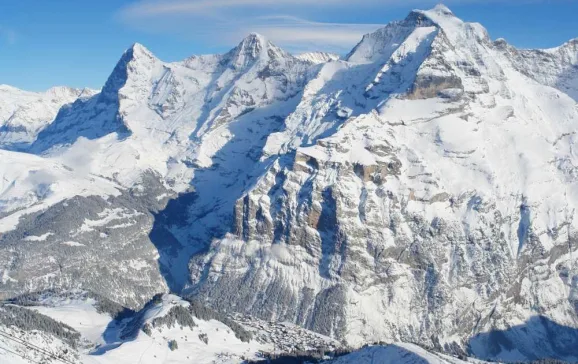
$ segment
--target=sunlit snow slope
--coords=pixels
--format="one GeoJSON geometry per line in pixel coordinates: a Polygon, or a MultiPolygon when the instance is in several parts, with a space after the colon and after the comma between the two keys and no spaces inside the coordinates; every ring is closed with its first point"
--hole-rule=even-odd
{"type": "Polygon", "coordinates": [[[578,359],[577,200],[578,52],[576,39],[549,50],[519,50],[500,39],[493,42],[480,24],[463,22],[443,5],[427,11],[414,10],[405,18],[365,36],[349,54],[339,59],[330,55],[311,54],[294,57],[255,33],[224,55],[193,56],[181,62],[165,63],[137,43],[124,53],[100,92],[67,105],[30,137],[25,145],[0,152],[0,291],[3,299],[49,288],[88,289],[139,311],[154,293],[170,291],[200,299],[221,311],[239,312],[267,320],[291,322],[356,346],[376,342],[414,342],[446,352],[495,360],[578,359]]]}
{"type": "Polygon", "coordinates": [[[39,132],[52,122],[61,108],[72,103],[77,100],[89,97],[97,93],[95,90],[85,89],[82,90],[65,87],[54,87],[42,93],[38,93],[23,91],[7,85],[0,85],[0,148],[23,149],[35,140],[39,132]]]}

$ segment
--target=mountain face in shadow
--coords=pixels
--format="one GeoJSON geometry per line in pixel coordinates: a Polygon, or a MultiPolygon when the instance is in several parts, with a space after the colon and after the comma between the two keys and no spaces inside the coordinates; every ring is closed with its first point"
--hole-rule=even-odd
{"type": "Polygon", "coordinates": [[[533,361],[547,359],[554,359],[571,362],[578,362],[578,329],[558,324],[544,316],[535,316],[523,324],[504,330],[496,330],[476,335],[469,340],[468,346],[470,355],[486,360],[510,362],[523,361],[533,361]]]}

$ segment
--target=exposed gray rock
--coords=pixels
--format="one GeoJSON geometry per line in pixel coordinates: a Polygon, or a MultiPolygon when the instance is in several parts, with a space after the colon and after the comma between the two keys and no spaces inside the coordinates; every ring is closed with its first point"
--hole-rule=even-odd
{"type": "Polygon", "coordinates": [[[156,248],[149,236],[153,223],[153,212],[163,208],[163,201],[155,198],[166,191],[159,183],[157,176],[151,174],[143,177],[144,194],[137,191],[141,188],[126,191],[118,197],[111,196],[106,200],[100,197],[75,197],[52,206],[44,211],[22,217],[16,229],[0,235],[0,260],[4,262],[0,268],[9,279],[2,280],[0,297],[4,299],[53,288],[61,289],[81,288],[89,290],[133,308],[139,307],[152,295],[166,290],[166,284],[160,270],[156,248]]]}

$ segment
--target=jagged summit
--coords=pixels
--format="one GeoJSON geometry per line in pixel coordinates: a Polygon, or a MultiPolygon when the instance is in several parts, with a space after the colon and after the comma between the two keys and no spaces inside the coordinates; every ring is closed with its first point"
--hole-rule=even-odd
{"type": "Polygon", "coordinates": [[[292,57],[291,55],[275,45],[262,35],[257,33],[251,33],[241,41],[238,45],[224,56],[229,59],[230,64],[235,68],[244,68],[251,65],[255,62],[259,60],[265,61],[269,59],[275,59],[292,57]]]}
{"type": "Polygon", "coordinates": [[[434,11],[448,15],[454,15],[452,11],[445,5],[443,3],[439,3],[433,8],[429,11],[434,11]]]}
{"type": "Polygon", "coordinates": [[[72,104],[78,98],[84,98],[94,96],[98,91],[86,88],[80,89],[64,86],[56,86],[42,92],[34,92],[26,91],[7,85],[0,85],[0,148],[19,150],[25,148],[36,139],[37,135],[52,122],[62,107],[72,104]]]}
{"type": "Polygon", "coordinates": [[[443,27],[449,23],[454,24],[461,24],[464,22],[456,16],[454,14],[449,8],[444,5],[439,4],[435,7],[431,9],[427,10],[421,10],[417,9],[412,11],[412,13],[420,14],[427,18],[438,25],[443,27]]]}
{"type": "Polygon", "coordinates": [[[436,19],[445,18],[452,18],[459,19],[448,7],[442,4],[439,4],[434,7],[430,9],[415,9],[410,12],[410,14],[414,13],[421,14],[429,18],[433,21],[436,19]]]}
{"type": "Polygon", "coordinates": [[[337,60],[340,58],[340,55],[334,53],[324,52],[308,52],[297,55],[296,58],[307,61],[313,63],[319,64],[337,60]]]}
{"type": "Polygon", "coordinates": [[[125,50],[121,58],[117,64],[125,65],[129,62],[134,60],[147,61],[155,60],[157,59],[151,51],[143,45],[135,41],[129,48],[125,50]]]}
{"type": "Polygon", "coordinates": [[[144,56],[152,58],[156,58],[152,52],[147,48],[143,45],[140,43],[136,42],[126,51],[131,53],[132,57],[135,58],[144,56]]]}
{"type": "Polygon", "coordinates": [[[260,57],[262,53],[269,45],[269,41],[263,36],[257,33],[251,33],[242,40],[236,48],[238,55],[246,56],[251,58],[255,58],[260,57]]]}
{"type": "MultiPolygon", "coordinates": [[[[314,63],[286,53],[258,34],[250,34],[227,54],[200,56],[173,63],[160,61],[138,43],[124,53],[100,96],[78,101],[61,109],[25,154],[0,150],[0,278],[0,298],[53,287],[93,289],[136,310],[160,289],[193,294],[227,312],[239,311],[268,320],[290,321],[359,346],[369,342],[403,340],[498,360],[503,351],[489,332],[498,330],[497,338],[521,349],[513,360],[556,356],[560,347],[575,355],[578,345],[562,340],[577,326],[578,267],[575,263],[578,222],[571,214],[578,206],[578,164],[577,147],[578,53],[573,45],[538,52],[498,46],[485,40],[482,26],[460,20],[444,7],[414,11],[406,18],[366,35],[344,61],[314,63]],[[560,327],[535,319],[536,311],[560,327]]],[[[13,124],[14,102],[3,96],[10,135],[17,137],[25,123],[13,124]]],[[[31,101],[30,108],[36,114],[39,104],[31,101]]]]}
{"type": "MultiPolygon", "coordinates": [[[[544,50],[549,51],[553,51],[567,48],[571,48],[578,49],[578,37],[569,40],[558,46],[552,48],[546,49],[544,50]]],[[[575,56],[578,57],[578,55],[575,56]]]]}
{"type": "Polygon", "coordinates": [[[0,84],[0,91],[20,92],[33,94],[56,95],[56,96],[64,94],[83,94],[81,93],[87,94],[94,93],[97,91],[90,88],[84,87],[86,88],[76,88],[68,86],[53,86],[49,88],[44,91],[36,92],[28,91],[6,84],[0,84]]]}
{"type": "Polygon", "coordinates": [[[56,86],[50,88],[44,92],[45,95],[57,100],[62,98],[66,98],[83,97],[92,96],[98,92],[98,91],[89,88],[85,88],[79,89],[66,86],[56,86]]]}
{"type": "Polygon", "coordinates": [[[457,17],[455,15],[448,7],[442,4],[439,4],[430,9],[413,9],[404,20],[400,22],[393,22],[387,25],[402,25],[418,27],[431,26],[443,27],[452,22],[454,25],[463,23],[463,21],[457,17]]]}
{"type": "Polygon", "coordinates": [[[485,28],[478,23],[468,23],[455,16],[453,12],[443,4],[428,10],[412,10],[404,20],[392,22],[372,33],[366,34],[351,52],[344,59],[356,63],[371,63],[389,58],[401,44],[408,40],[409,47],[428,33],[427,39],[433,40],[441,33],[446,41],[454,47],[468,48],[473,47],[476,43],[489,42],[489,36],[485,28]]]}
{"type": "MultiPolygon", "coordinates": [[[[397,48],[414,33],[414,38],[419,37],[419,32],[430,32],[427,30],[418,30],[425,28],[434,28],[441,29],[450,34],[464,32],[461,28],[464,23],[451,12],[451,10],[444,5],[440,4],[433,8],[428,10],[412,10],[404,20],[391,22],[384,27],[379,29],[372,33],[366,34],[356,46],[345,58],[345,60],[358,63],[369,63],[389,58],[397,48]]],[[[432,32],[431,36],[435,36],[432,32]]]]}
{"type": "Polygon", "coordinates": [[[154,67],[154,64],[161,62],[146,47],[139,43],[135,43],[125,51],[117,63],[111,74],[107,80],[102,90],[101,97],[102,100],[108,102],[116,102],[119,90],[124,86],[128,79],[131,72],[136,75],[144,73],[154,67]]]}
{"type": "Polygon", "coordinates": [[[269,42],[267,38],[263,35],[259,33],[255,32],[251,32],[240,42],[243,43],[265,43],[269,42]]]}
{"type": "Polygon", "coordinates": [[[473,41],[476,42],[488,42],[490,38],[486,29],[479,23],[473,22],[465,22],[454,14],[449,8],[440,4],[429,10],[414,10],[414,12],[422,15],[428,19],[441,29],[449,40],[454,44],[473,41]]]}
{"type": "Polygon", "coordinates": [[[362,39],[345,58],[345,60],[356,63],[371,63],[388,59],[403,42],[418,28],[434,28],[439,26],[427,16],[424,11],[414,10],[402,21],[394,21],[379,29],[374,32],[364,35],[362,39]]]}

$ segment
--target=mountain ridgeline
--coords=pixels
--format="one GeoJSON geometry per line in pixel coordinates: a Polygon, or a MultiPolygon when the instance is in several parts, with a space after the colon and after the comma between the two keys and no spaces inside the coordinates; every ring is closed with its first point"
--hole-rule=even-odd
{"type": "MultiPolygon", "coordinates": [[[[101,91],[66,90],[48,101],[2,85],[0,91],[10,102],[0,101],[0,298],[7,299],[38,291],[84,289],[138,311],[156,294],[169,291],[202,302],[218,312],[244,315],[276,322],[289,322],[355,347],[374,342],[407,342],[449,354],[505,361],[578,360],[578,43],[576,39],[552,49],[519,50],[502,39],[493,41],[481,24],[464,22],[442,4],[428,11],[414,10],[404,19],[367,34],[345,57],[320,52],[293,56],[258,34],[251,34],[227,54],[194,56],[177,63],[164,63],[139,43],[126,50],[101,91]]],[[[405,348],[387,347],[386,352],[401,356],[405,348]]],[[[376,355],[369,348],[358,355],[376,355]]]]}

